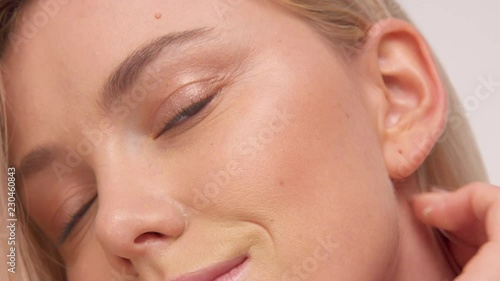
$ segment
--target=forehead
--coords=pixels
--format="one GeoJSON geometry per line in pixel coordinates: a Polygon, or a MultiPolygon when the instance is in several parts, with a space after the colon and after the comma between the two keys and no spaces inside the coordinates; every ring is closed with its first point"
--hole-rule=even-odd
{"type": "Polygon", "coordinates": [[[6,67],[17,76],[8,79],[18,78],[38,89],[42,85],[36,85],[36,80],[58,82],[52,84],[67,87],[77,84],[81,87],[86,86],[85,91],[92,90],[92,86],[102,79],[103,74],[107,74],[132,50],[146,41],[166,33],[210,26],[229,25],[233,17],[229,15],[241,12],[248,4],[230,9],[220,4],[226,1],[217,0],[195,1],[184,0],[148,1],[133,0],[129,1],[108,1],[90,0],[82,1],[44,0],[35,1],[23,11],[19,25],[15,30],[6,55],[6,67]],[[29,76],[35,72],[37,77],[29,76]]]}

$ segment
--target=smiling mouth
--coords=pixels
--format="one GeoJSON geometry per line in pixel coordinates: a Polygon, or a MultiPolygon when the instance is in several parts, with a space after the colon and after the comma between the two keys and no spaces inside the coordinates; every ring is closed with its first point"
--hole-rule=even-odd
{"type": "Polygon", "coordinates": [[[247,264],[248,258],[247,256],[241,256],[236,258],[222,262],[218,264],[190,273],[183,275],[170,281],[240,281],[242,277],[242,274],[245,269],[247,264]]]}

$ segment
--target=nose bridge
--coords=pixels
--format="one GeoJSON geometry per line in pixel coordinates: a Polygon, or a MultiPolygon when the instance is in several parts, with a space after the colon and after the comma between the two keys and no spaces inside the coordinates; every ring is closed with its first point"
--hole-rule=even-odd
{"type": "Polygon", "coordinates": [[[139,153],[129,154],[120,149],[114,151],[108,149],[96,158],[96,175],[98,190],[99,206],[95,224],[96,236],[108,256],[131,260],[149,251],[149,247],[164,248],[183,233],[186,225],[187,217],[181,204],[171,197],[170,188],[165,184],[169,182],[160,175],[152,176],[146,167],[150,165],[145,155],[139,153]]]}

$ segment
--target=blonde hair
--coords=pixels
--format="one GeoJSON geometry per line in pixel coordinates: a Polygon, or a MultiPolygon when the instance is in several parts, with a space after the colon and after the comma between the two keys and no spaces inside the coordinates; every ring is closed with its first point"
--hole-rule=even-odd
{"type": "MultiPolygon", "coordinates": [[[[8,247],[0,247],[0,253],[2,256],[0,268],[0,280],[19,281],[29,280],[32,281],[58,281],[65,280],[65,271],[62,264],[62,260],[55,248],[50,246],[46,237],[38,227],[30,220],[27,210],[23,207],[22,190],[17,189],[15,194],[17,222],[15,231],[16,249],[15,273],[8,273],[7,260],[4,260],[8,253],[8,247]]],[[[1,221],[7,221],[7,208],[8,204],[7,191],[7,179],[6,174],[8,166],[8,139],[5,96],[5,92],[3,88],[3,84],[0,84],[0,165],[1,169],[0,178],[0,217],[1,221]]],[[[0,5],[0,58],[2,57],[5,50],[8,46],[9,38],[16,23],[17,15],[24,6],[31,2],[30,0],[1,0],[0,5]]],[[[0,227],[0,237],[7,237],[6,227],[0,227]]],[[[16,181],[18,181],[19,173],[17,173],[16,181]]],[[[2,81],[2,77],[0,72],[0,81],[2,81]]],[[[7,241],[0,241],[2,244],[7,241]]]]}
{"type": "MultiPolygon", "coordinates": [[[[478,181],[487,181],[487,176],[473,135],[467,121],[464,116],[464,111],[453,88],[441,66],[438,70],[447,90],[449,109],[447,125],[443,134],[436,136],[432,141],[436,143],[431,153],[417,171],[420,185],[424,191],[430,185],[436,185],[457,188],[471,182],[478,181]]],[[[384,19],[391,18],[397,18],[411,22],[407,16],[396,2],[392,0],[275,0],[310,22],[326,37],[334,43],[348,56],[354,56],[364,45],[374,24],[384,19]]],[[[49,280],[46,276],[50,275],[52,280],[63,280],[61,268],[55,263],[47,263],[43,258],[48,250],[41,247],[39,242],[33,239],[43,237],[39,234],[30,236],[23,240],[23,247],[17,247],[23,250],[24,265],[31,265],[29,280],[49,280]]],[[[14,22],[15,14],[23,0],[6,0],[0,6],[0,52],[6,45],[14,22]]],[[[1,198],[3,211],[6,203],[2,193],[1,198]]],[[[1,159],[5,161],[5,155],[0,155],[1,159]]],[[[3,144],[6,145],[6,139],[3,137],[3,144]]],[[[2,184],[5,176],[2,172],[2,184]]],[[[33,235],[33,226],[29,230],[33,235]]],[[[6,162],[2,161],[3,169],[6,162]]]]}

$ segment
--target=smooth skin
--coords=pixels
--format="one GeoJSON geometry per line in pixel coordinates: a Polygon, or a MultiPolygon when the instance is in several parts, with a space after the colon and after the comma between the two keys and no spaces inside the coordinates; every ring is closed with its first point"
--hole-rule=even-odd
{"type": "MultiPolygon", "coordinates": [[[[425,225],[415,218],[410,202],[418,190],[414,174],[432,148],[414,140],[432,140],[443,129],[446,119],[446,95],[428,48],[420,34],[409,24],[395,19],[379,23],[364,51],[349,59],[301,19],[269,0],[242,1],[222,14],[216,8],[220,0],[194,1],[167,0],[148,3],[136,0],[124,2],[91,0],[67,2],[34,37],[7,50],[3,70],[9,108],[10,158],[15,166],[24,166],[23,193],[32,218],[59,249],[67,268],[68,280],[112,280],[118,276],[126,280],[165,281],[243,255],[249,258],[243,280],[298,280],[391,281],[450,280],[454,277],[425,225]],[[174,32],[168,40],[174,48],[162,48],[144,71],[134,75],[109,76],[135,54],[151,54],[156,48],[139,51],[147,44],[174,32]],[[61,243],[63,228],[73,214],[97,196],[65,240],[61,243]],[[201,110],[184,115],[171,123],[174,114],[208,96],[216,96],[201,110]],[[104,100],[101,95],[109,89],[122,99],[111,103],[113,94],[104,100]],[[104,86],[121,78],[124,82],[113,87],[104,86]],[[127,89],[124,85],[133,80],[139,81],[127,89]]],[[[40,1],[36,1],[22,13],[28,19],[41,10],[40,1]]]]}

